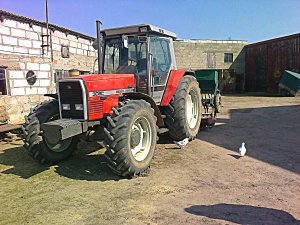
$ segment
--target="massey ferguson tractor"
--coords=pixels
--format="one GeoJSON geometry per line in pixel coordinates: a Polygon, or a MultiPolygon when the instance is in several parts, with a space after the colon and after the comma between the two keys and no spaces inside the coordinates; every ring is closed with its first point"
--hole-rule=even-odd
{"type": "Polygon", "coordinates": [[[67,78],[57,82],[57,94],[47,94],[53,99],[36,106],[26,118],[23,127],[24,146],[28,151],[29,155],[41,163],[49,165],[68,158],[76,147],[80,135],[91,136],[98,142],[102,142],[106,149],[105,154],[110,168],[119,175],[126,177],[137,176],[146,172],[149,167],[154,154],[159,133],[167,132],[172,139],[178,141],[185,139],[193,140],[198,133],[201,121],[201,95],[199,85],[192,71],[177,70],[173,45],[176,34],[151,25],[138,25],[100,31],[100,22],[97,20],[97,40],[93,45],[98,51],[98,74],[86,75],[67,78]]]}

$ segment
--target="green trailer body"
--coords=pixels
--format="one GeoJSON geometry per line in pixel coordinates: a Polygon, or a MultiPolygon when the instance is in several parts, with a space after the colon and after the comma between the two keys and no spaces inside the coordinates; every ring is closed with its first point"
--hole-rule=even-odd
{"type": "Polygon", "coordinates": [[[279,87],[287,91],[294,96],[298,95],[300,91],[300,74],[291,71],[285,70],[281,78],[279,83],[279,87]]]}
{"type": "Polygon", "coordinates": [[[219,85],[218,72],[217,70],[195,70],[195,74],[201,90],[202,104],[204,108],[204,113],[202,113],[202,119],[203,123],[209,126],[214,125],[216,120],[216,115],[220,112],[221,108],[221,97],[219,89],[219,85]]]}
{"type": "Polygon", "coordinates": [[[218,71],[216,70],[196,70],[195,72],[196,78],[199,83],[200,87],[202,93],[212,93],[215,95],[216,95],[218,88],[218,71]]]}

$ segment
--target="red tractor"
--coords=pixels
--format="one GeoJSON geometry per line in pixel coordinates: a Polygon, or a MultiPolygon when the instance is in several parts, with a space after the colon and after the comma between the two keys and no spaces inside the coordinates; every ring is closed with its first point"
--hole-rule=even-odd
{"type": "Polygon", "coordinates": [[[57,87],[57,94],[49,94],[53,99],[35,107],[27,117],[23,129],[25,147],[33,158],[43,164],[51,164],[68,158],[76,147],[80,135],[84,134],[102,142],[106,148],[105,155],[112,170],[119,175],[127,177],[137,176],[147,171],[153,157],[156,145],[158,133],[168,132],[171,138],[177,141],[187,138],[192,141],[198,133],[201,121],[201,95],[199,85],[192,71],[177,70],[173,45],[176,34],[151,25],[141,25],[111,29],[100,31],[100,22],[97,20],[97,41],[93,44],[98,51],[98,64],[99,74],[86,75],[59,80],[57,87]]]}

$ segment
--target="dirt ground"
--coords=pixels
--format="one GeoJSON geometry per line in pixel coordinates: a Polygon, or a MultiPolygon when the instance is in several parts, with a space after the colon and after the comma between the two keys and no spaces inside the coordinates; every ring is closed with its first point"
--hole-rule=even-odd
{"type": "Polygon", "coordinates": [[[179,149],[167,138],[162,136],[158,145],[149,175],[131,180],[118,178],[106,167],[103,150],[95,151],[97,146],[88,146],[81,142],[80,147],[86,150],[77,150],[72,158],[55,166],[48,168],[39,165],[30,158],[22,147],[22,141],[14,141],[9,143],[2,141],[0,145],[0,224],[150,224],[256,224],[300,224],[300,98],[257,97],[253,96],[229,96],[223,98],[224,104],[223,111],[219,116],[218,124],[214,128],[202,130],[195,141],[189,143],[184,150],[179,149]],[[243,140],[246,144],[247,152],[245,157],[239,158],[237,151],[243,140]]]}

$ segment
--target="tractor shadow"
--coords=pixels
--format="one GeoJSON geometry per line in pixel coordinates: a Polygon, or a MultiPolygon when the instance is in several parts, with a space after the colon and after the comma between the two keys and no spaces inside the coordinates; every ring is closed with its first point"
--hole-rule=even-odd
{"type": "Polygon", "coordinates": [[[295,173],[300,174],[300,168],[299,164],[300,160],[299,149],[300,141],[299,137],[300,129],[300,118],[299,114],[300,110],[300,105],[291,105],[287,106],[280,106],[268,107],[252,108],[230,109],[228,114],[230,119],[221,117],[224,115],[220,114],[220,119],[217,119],[217,123],[212,129],[201,131],[197,137],[198,139],[232,151],[234,153],[228,155],[236,159],[240,158],[238,152],[238,150],[242,142],[245,142],[247,151],[245,157],[250,157],[290,171],[295,173]]]}
{"type": "MultiPolygon", "coordinates": [[[[56,173],[64,177],[76,180],[97,181],[117,181],[123,179],[127,179],[114,174],[112,171],[107,165],[107,161],[104,156],[104,149],[101,149],[101,146],[95,143],[82,141],[78,145],[72,156],[69,158],[50,167],[41,165],[30,157],[22,146],[23,141],[18,142],[0,143],[2,147],[0,151],[0,174],[12,174],[24,179],[28,179],[44,172],[48,170],[52,170],[56,173]],[[5,167],[5,169],[1,168],[5,167]]],[[[166,150],[179,150],[170,137],[166,134],[160,134],[158,144],[164,145],[169,143],[171,147],[166,147],[166,150]]]]}
{"type": "Polygon", "coordinates": [[[224,204],[217,204],[215,205],[196,205],[183,209],[188,213],[199,216],[206,217],[212,219],[221,220],[238,224],[246,224],[251,225],[268,224],[279,225],[284,224],[299,225],[300,221],[294,218],[292,215],[285,211],[271,208],[260,207],[248,205],[224,204]]]}
{"type": "Polygon", "coordinates": [[[176,146],[176,143],[175,145],[172,139],[167,133],[163,133],[163,134],[158,135],[158,139],[159,138],[157,142],[158,145],[165,145],[165,149],[170,150],[179,150],[180,148],[176,146]]]}
{"type": "Polygon", "coordinates": [[[159,133],[158,138],[157,144],[174,144],[173,141],[167,133],[162,133],[164,134],[160,134],[159,133]]]}
{"type": "Polygon", "coordinates": [[[24,179],[28,179],[45,171],[53,169],[55,173],[68,178],[76,180],[97,181],[117,181],[123,178],[114,174],[111,170],[107,165],[106,160],[98,145],[87,143],[79,143],[78,150],[74,151],[73,155],[68,159],[50,167],[39,164],[35,161],[29,156],[24,148],[19,144],[18,147],[8,148],[4,150],[0,151],[0,167],[1,171],[0,174],[12,174],[24,179]],[[5,169],[1,169],[7,166],[11,168],[5,169]],[[84,145],[84,149],[82,146],[80,149],[80,145],[84,145]]]}
{"type": "MultiPolygon", "coordinates": [[[[0,168],[4,167],[3,166],[7,167],[7,166],[11,168],[6,169],[1,169],[1,171],[0,175],[3,174],[13,174],[25,179],[27,179],[35,175],[43,172],[47,170],[48,168],[38,164],[29,157],[25,151],[26,150],[22,147],[12,147],[14,148],[10,148],[0,151],[0,168]]],[[[20,145],[15,145],[18,146],[20,145]]]]}

